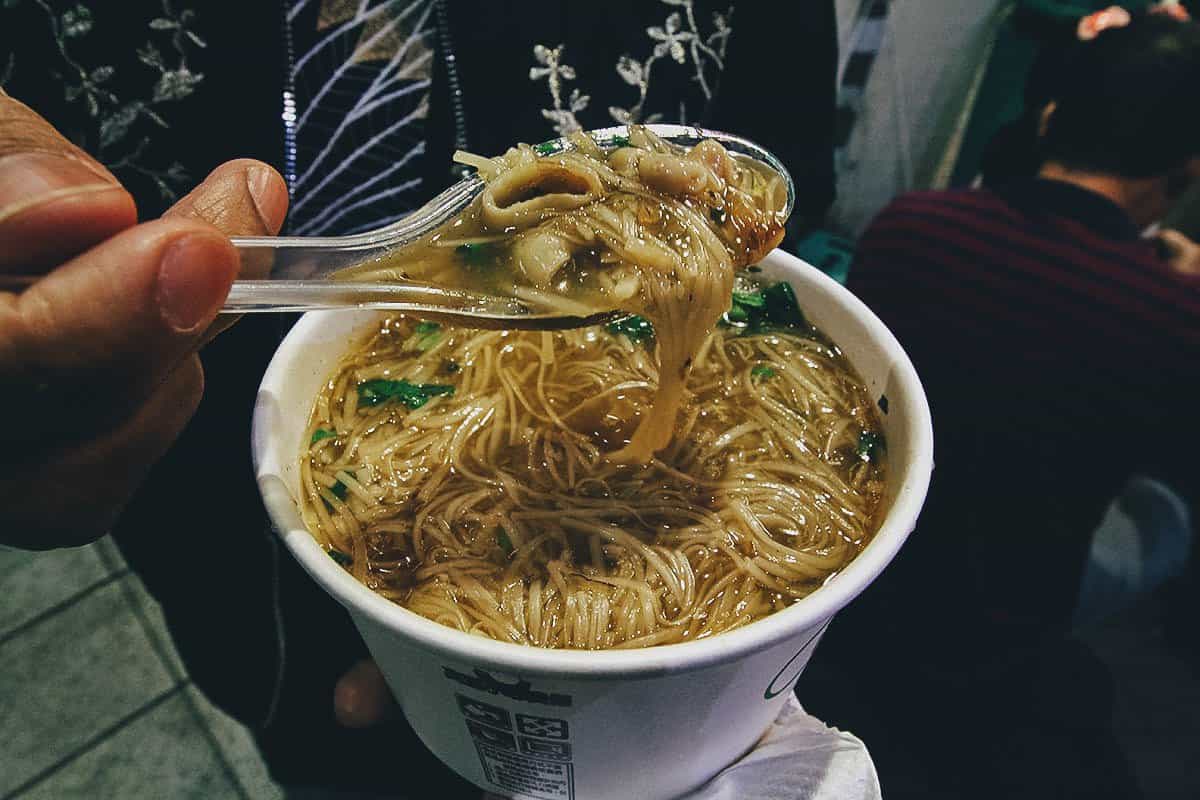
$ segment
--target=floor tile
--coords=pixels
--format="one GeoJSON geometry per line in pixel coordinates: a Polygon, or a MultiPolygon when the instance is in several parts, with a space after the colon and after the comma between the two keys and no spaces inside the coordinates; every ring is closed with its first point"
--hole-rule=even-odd
{"type": "Polygon", "coordinates": [[[284,796],[282,790],[272,781],[251,734],[246,728],[214,706],[197,689],[189,688],[188,694],[199,716],[208,727],[214,740],[246,793],[255,800],[281,800],[284,796]]]}
{"type": "Polygon", "coordinates": [[[125,579],[97,589],[83,600],[24,629],[0,645],[0,779],[0,797],[89,744],[105,730],[172,688],[176,683],[164,667],[123,595],[125,579]]]}
{"type": "Polygon", "coordinates": [[[109,574],[109,569],[99,556],[94,546],[39,552],[12,550],[0,550],[0,586],[3,592],[3,599],[0,603],[0,637],[81,591],[103,579],[109,574]]]}
{"type": "Polygon", "coordinates": [[[122,585],[124,596],[130,608],[141,624],[155,652],[160,658],[164,665],[176,680],[183,680],[186,676],[186,669],[176,649],[167,627],[164,615],[158,602],[151,596],[138,576],[134,572],[122,585]]]}
{"type": "Polygon", "coordinates": [[[189,800],[193,798],[208,800],[238,800],[244,797],[205,734],[183,690],[134,720],[107,739],[20,795],[18,800],[102,800],[132,798],[166,798],[170,800],[189,800]]]}

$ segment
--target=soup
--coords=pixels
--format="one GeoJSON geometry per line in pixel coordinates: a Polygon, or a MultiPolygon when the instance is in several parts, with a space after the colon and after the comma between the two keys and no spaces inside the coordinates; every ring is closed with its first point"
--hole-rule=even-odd
{"type": "Polygon", "coordinates": [[[885,480],[879,420],[864,388],[834,343],[806,324],[786,283],[770,287],[742,286],[723,322],[702,341],[690,370],[670,444],[644,464],[614,460],[651,409],[659,380],[653,328],[640,319],[567,332],[480,332],[391,316],[347,356],[316,400],[301,463],[304,519],[315,536],[359,581],[412,611],[457,629],[525,645],[573,648],[636,647],[697,639],[739,627],[787,606],[820,587],[867,545],[875,529],[885,480]]]}
{"type": "Polygon", "coordinates": [[[735,270],[759,260],[782,240],[787,188],[779,175],[762,164],[729,154],[719,143],[708,139],[689,149],[669,144],[641,126],[632,126],[627,140],[605,152],[582,132],[571,135],[569,150],[544,156],[523,144],[492,160],[459,152],[456,158],[475,167],[486,182],[483,192],[456,219],[402,250],[338,273],[342,280],[367,281],[406,280],[517,297],[576,316],[621,309],[642,316],[658,331],[659,380],[657,398],[626,445],[612,459],[642,463],[669,442],[689,362],[729,304],[735,270]]]}
{"type": "Polygon", "coordinates": [[[306,524],[330,554],[362,583],[412,611],[453,628],[527,646],[592,649],[638,647],[699,639],[748,624],[805,597],[835,575],[870,541],[885,481],[879,421],[864,387],[835,344],[807,323],[788,284],[758,284],[734,275],[772,249],[782,236],[780,176],[732,157],[711,140],[684,151],[635,126],[626,144],[606,152],[579,134],[572,151],[544,157],[518,146],[499,160],[462,156],[486,178],[485,191],[456,219],[399,253],[343,273],[354,280],[417,280],[532,298],[577,315],[616,308],[635,313],[606,325],[570,331],[477,331],[391,315],[350,351],[315,400],[301,463],[302,511],[306,524]]]}

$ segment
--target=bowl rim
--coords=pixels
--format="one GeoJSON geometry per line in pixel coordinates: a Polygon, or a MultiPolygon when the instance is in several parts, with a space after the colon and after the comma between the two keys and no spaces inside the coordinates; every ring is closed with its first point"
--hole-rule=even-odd
{"type": "Polygon", "coordinates": [[[335,310],[306,313],[281,342],[264,375],[255,404],[251,438],[255,473],[272,525],[304,569],[349,611],[360,628],[363,617],[420,647],[449,659],[511,673],[578,679],[608,679],[614,677],[646,677],[693,670],[755,653],[822,625],[861,592],[887,566],[913,530],[927,492],[933,468],[933,429],[928,404],[918,374],[898,341],[872,311],[850,291],[814,267],[784,251],[775,250],[762,263],[789,283],[798,278],[817,285],[849,311],[866,329],[871,346],[886,352],[898,390],[892,398],[892,411],[909,415],[912,459],[906,480],[897,488],[893,503],[870,544],[842,571],[816,591],[791,606],[733,631],[694,641],[627,650],[586,651],[540,648],[495,640],[453,629],[411,612],[368,589],[329,557],[300,521],[295,502],[274,469],[280,453],[294,451],[300,443],[285,443],[275,432],[279,418],[272,410],[273,399],[287,385],[289,367],[335,310]]]}

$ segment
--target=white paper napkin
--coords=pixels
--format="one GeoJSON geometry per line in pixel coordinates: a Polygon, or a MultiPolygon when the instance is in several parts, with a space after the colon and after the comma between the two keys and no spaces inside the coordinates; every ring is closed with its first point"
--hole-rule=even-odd
{"type": "Polygon", "coordinates": [[[755,747],[741,759],[728,767],[699,789],[679,800],[881,800],[882,794],[873,762],[863,742],[853,735],[828,727],[804,710],[793,694],[771,727],[755,747]]]}

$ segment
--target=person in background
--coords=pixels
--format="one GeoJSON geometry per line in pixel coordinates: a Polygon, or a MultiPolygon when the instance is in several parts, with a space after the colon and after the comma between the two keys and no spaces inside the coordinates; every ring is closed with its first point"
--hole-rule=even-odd
{"type": "Polygon", "coordinates": [[[837,43],[832,0],[782,7],[697,0],[511,4],[441,0],[295,0],[227,5],[141,0],[112,4],[7,0],[0,13],[0,110],[0,274],[37,277],[24,293],[0,293],[0,399],[9,421],[0,476],[0,543],[38,549],[80,544],[112,532],[126,558],[160,604],[191,679],[218,705],[252,728],[274,777],[284,785],[392,790],[403,784],[424,796],[478,796],[429,754],[391,707],[388,692],[345,613],[278,548],[263,511],[248,458],[250,416],[259,379],[288,322],[250,317],[216,338],[215,317],[234,277],[258,274],[262,265],[239,263],[228,235],[337,235],[377,227],[399,218],[460,177],[449,165],[455,148],[496,155],[512,144],[629,122],[687,122],[735,132],[760,142],[781,157],[799,187],[794,229],[819,224],[833,197],[833,115],[837,43]],[[217,169],[181,200],[189,175],[207,174],[217,169]]]}
{"type": "MultiPolygon", "coordinates": [[[[1200,116],[1185,112],[1200,102],[1200,25],[1157,15],[1137,18],[1074,49],[1062,68],[1055,99],[1045,111],[1039,148],[1044,160],[1036,176],[991,188],[912,193],[896,200],[877,216],[861,240],[849,284],[902,341],[922,378],[935,420],[935,469],[931,490],[916,530],[894,564],[832,625],[813,666],[840,674],[858,709],[808,693],[810,711],[864,735],[891,797],[1137,798],[1138,791],[1110,732],[1111,703],[1105,670],[1068,636],[1089,544],[1107,505],[1134,471],[1159,476],[1194,504],[1200,497],[1194,388],[1200,384],[1200,247],[1186,236],[1165,230],[1157,241],[1139,235],[1200,177],[1200,116]]],[[[1176,604],[1181,622],[1197,607],[1195,564],[1176,604]]],[[[1195,655],[1196,630],[1191,619],[1176,628],[1195,655]]]]}
{"type": "Polygon", "coordinates": [[[1026,178],[1036,174],[1041,162],[1037,147],[1041,114],[1054,95],[1063,60],[1076,43],[1090,41],[1106,30],[1126,26],[1135,15],[1155,14],[1186,22],[1191,18],[1187,6],[1177,0],[1169,2],[1149,2],[1145,0],[1129,0],[1120,5],[1108,5],[1102,0],[1019,0],[1009,21],[1014,32],[1034,42],[1037,48],[1024,83],[1022,113],[999,129],[988,143],[981,157],[980,170],[983,183],[993,186],[1013,178],[1026,178]]]}

